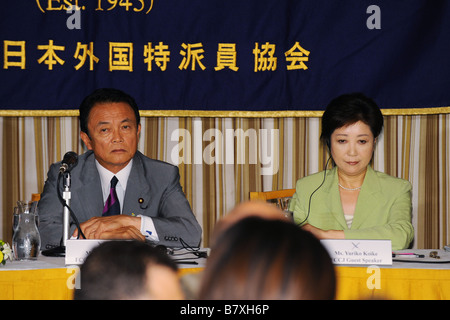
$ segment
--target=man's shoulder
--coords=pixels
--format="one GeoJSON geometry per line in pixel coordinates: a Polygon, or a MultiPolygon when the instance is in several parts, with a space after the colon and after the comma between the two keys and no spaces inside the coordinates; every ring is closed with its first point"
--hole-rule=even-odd
{"type": "Polygon", "coordinates": [[[78,157],[78,163],[83,162],[85,162],[91,160],[91,159],[94,160],[95,158],[94,152],[91,150],[89,150],[84,153],[80,154],[78,157]]]}
{"type": "MultiPolygon", "coordinates": [[[[77,158],[77,162],[76,164],[71,171],[71,172],[75,174],[84,170],[86,162],[92,161],[93,164],[94,162],[95,157],[93,151],[89,150],[84,153],[78,155],[77,158]]],[[[51,164],[48,173],[54,175],[54,174],[58,174],[59,171],[61,166],[62,160],[61,160],[51,164]]]]}
{"type": "Polygon", "coordinates": [[[138,151],[137,151],[135,155],[134,159],[141,163],[144,167],[145,168],[150,168],[154,170],[165,172],[170,171],[178,171],[178,167],[170,163],[155,159],[153,159],[145,155],[138,151]]]}

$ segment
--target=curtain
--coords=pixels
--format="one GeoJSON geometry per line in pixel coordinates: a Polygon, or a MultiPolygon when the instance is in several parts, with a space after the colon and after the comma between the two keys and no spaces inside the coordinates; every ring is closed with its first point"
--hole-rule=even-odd
{"type": "MultiPolygon", "coordinates": [[[[207,247],[216,222],[237,204],[249,199],[249,191],[264,191],[293,188],[297,179],[323,169],[329,156],[325,147],[319,142],[320,130],[320,115],[300,117],[214,117],[145,116],[141,118],[142,129],[138,149],[149,157],[178,165],[180,172],[180,182],[197,218],[203,229],[203,246],[207,247]]],[[[385,127],[377,142],[373,163],[375,169],[410,181],[413,186],[413,223],[415,230],[414,248],[440,248],[450,243],[449,208],[448,199],[450,195],[449,177],[450,163],[449,129],[450,114],[399,115],[390,114],[385,116],[385,127]]],[[[0,117],[0,138],[2,142],[0,201],[2,205],[1,233],[0,238],[9,242],[12,236],[12,213],[17,200],[31,200],[31,193],[41,193],[50,164],[61,160],[66,151],[85,152],[85,147],[79,137],[79,125],[77,116],[10,116],[0,117]]]]}

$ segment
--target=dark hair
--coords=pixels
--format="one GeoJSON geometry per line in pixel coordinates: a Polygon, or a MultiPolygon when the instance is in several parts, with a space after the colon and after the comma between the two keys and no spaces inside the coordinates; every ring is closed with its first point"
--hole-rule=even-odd
{"type": "Polygon", "coordinates": [[[145,288],[147,276],[147,267],[153,265],[160,265],[168,267],[176,272],[177,268],[176,264],[166,254],[146,243],[132,240],[133,241],[107,241],[94,248],[86,259],[80,269],[80,289],[76,290],[74,296],[74,300],[100,300],[133,299],[145,292],[145,288]]]}
{"type": "Polygon", "coordinates": [[[353,124],[359,121],[363,122],[369,126],[373,134],[374,138],[377,138],[383,127],[383,116],[380,109],[374,101],[361,93],[353,93],[351,94],[344,94],[332,100],[328,105],[322,117],[322,129],[321,138],[322,142],[326,144],[330,150],[331,145],[330,143],[332,134],[335,130],[344,126],[353,124]]]}
{"type": "Polygon", "coordinates": [[[140,118],[139,109],[133,97],[120,90],[111,88],[102,88],[96,90],[86,97],[85,97],[80,106],[79,111],[80,123],[80,127],[81,131],[86,133],[89,137],[88,126],[88,120],[91,109],[97,104],[104,103],[119,102],[123,102],[128,104],[133,110],[135,114],[136,120],[136,125],[140,125],[140,118]]]}
{"type": "Polygon", "coordinates": [[[278,220],[272,220],[255,217],[249,217],[243,219],[221,232],[212,248],[202,278],[199,299],[235,299],[239,300],[290,299],[334,299],[336,282],[334,269],[328,252],[314,236],[290,222],[278,220]]]}

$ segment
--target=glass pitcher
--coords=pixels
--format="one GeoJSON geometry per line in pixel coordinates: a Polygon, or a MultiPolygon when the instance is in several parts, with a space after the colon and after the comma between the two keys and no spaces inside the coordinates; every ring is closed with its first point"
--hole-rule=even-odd
{"type": "Polygon", "coordinates": [[[40,245],[41,243],[40,236],[37,225],[37,201],[32,201],[28,202],[24,201],[18,201],[17,205],[19,212],[19,222],[17,228],[14,233],[13,240],[13,249],[15,260],[36,260],[40,251],[40,245]]]}
{"type": "Polygon", "coordinates": [[[293,212],[289,210],[290,202],[292,199],[292,197],[285,197],[283,198],[277,198],[277,204],[276,202],[277,207],[281,209],[286,218],[293,221],[293,212]]]}

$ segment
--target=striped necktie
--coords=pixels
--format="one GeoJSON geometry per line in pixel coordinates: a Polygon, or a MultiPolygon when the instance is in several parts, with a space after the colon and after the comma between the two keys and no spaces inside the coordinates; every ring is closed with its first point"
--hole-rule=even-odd
{"type": "Polygon", "coordinates": [[[110,194],[109,195],[104,207],[103,211],[102,216],[106,216],[119,215],[120,213],[120,205],[116,192],[116,187],[118,180],[115,175],[111,180],[110,194]]]}

